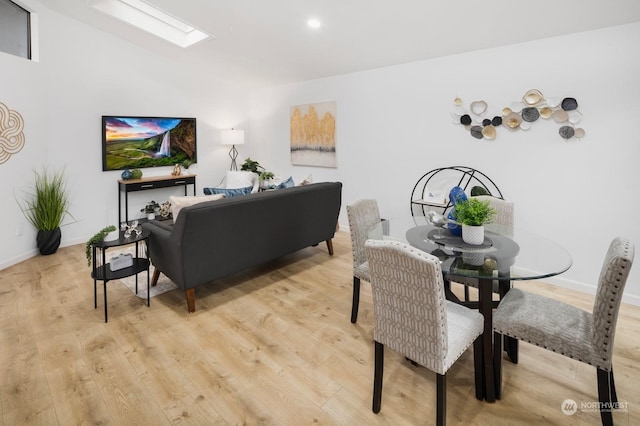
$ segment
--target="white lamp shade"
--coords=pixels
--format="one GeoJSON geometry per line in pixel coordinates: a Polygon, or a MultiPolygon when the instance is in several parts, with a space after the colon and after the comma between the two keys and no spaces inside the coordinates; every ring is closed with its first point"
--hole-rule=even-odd
{"type": "Polygon", "coordinates": [[[230,130],[223,130],[221,133],[221,143],[224,145],[240,145],[244,144],[244,130],[238,130],[232,129],[230,130]]]}

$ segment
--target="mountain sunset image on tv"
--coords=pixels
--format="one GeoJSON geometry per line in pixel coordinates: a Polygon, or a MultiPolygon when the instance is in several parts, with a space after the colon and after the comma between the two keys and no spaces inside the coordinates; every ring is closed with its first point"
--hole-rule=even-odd
{"type": "Polygon", "coordinates": [[[115,116],[102,116],[103,171],[166,166],[171,166],[182,163],[187,160],[196,163],[196,118],[115,116]]]}

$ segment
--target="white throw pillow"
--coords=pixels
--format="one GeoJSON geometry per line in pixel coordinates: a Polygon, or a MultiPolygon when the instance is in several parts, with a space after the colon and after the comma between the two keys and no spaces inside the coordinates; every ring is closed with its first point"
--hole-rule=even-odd
{"type": "Polygon", "coordinates": [[[170,196],[169,200],[171,204],[174,224],[177,219],[178,215],[182,208],[186,207],[200,203],[209,201],[218,200],[224,198],[224,194],[213,194],[215,195],[193,196],[170,196]]]}
{"type": "Polygon", "coordinates": [[[225,178],[225,188],[230,189],[245,188],[249,186],[253,186],[252,193],[258,192],[259,186],[259,182],[258,175],[252,172],[248,171],[227,171],[225,178]]]}

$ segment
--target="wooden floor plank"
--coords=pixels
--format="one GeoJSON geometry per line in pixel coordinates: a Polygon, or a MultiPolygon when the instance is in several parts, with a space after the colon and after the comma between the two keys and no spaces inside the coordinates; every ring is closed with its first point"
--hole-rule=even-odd
{"type": "MultiPolygon", "coordinates": [[[[340,231],[334,240],[335,256],[328,256],[325,246],[312,247],[196,289],[196,313],[188,314],[183,290],[176,290],[153,298],[149,307],[118,281],[108,283],[109,323],[104,323],[101,284],[98,289],[98,309],[93,308],[93,285],[82,245],[62,248],[52,256],[38,256],[0,271],[0,425],[136,424],[141,425],[229,425],[242,424],[415,425],[435,422],[435,373],[410,365],[401,355],[386,350],[382,411],[376,415],[371,410],[373,367],[373,313],[370,284],[362,282],[358,322],[351,325],[352,266],[349,234],[340,231]]],[[[595,368],[533,346],[522,343],[519,364],[503,363],[503,398],[491,404],[474,399],[472,351],[467,351],[448,373],[447,413],[449,424],[498,425],[543,424],[600,424],[598,412],[583,410],[568,418],[560,409],[565,399],[587,404],[597,400],[595,368]]],[[[614,350],[614,368],[619,399],[628,403],[627,409],[613,412],[616,425],[640,425],[640,383],[637,372],[640,365],[640,308],[622,304],[614,350]]],[[[517,283],[517,286],[590,310],[594,297],[540,282],[517,283]]]]}

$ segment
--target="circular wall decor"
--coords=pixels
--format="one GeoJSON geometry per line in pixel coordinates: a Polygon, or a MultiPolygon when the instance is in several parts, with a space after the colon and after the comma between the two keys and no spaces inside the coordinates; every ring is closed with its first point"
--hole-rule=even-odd
{"type": "Polygon", "coordinates": [[[12,155],[17,153],[23,148],[25,141],[25,137],[23,132],[24,126],[24,121],[21,115],[17,112],[10,109],[0,101],[0,164],[6,162],[12,155]]]}

